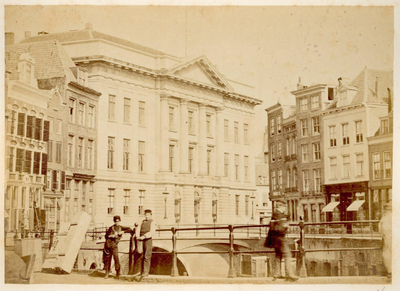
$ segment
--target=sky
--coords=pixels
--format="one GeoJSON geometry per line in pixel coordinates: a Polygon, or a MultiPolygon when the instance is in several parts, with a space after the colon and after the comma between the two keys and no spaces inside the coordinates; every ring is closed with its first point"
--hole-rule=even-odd
{"type": "Polygon", "coordinates": [[[290,92],[295,90],[300,76],[304,86],[319,83],[337,84],[338,77],[346,77],[352,79],[366,66],[373,69],[393,70],[394,47],[394,11],[392,7],[330,6],[84,6],[22,6],[5,6],[4,14],[5,18],[4,27],[5,32],[14,32],[16,42],[23,39],[25,30],[35,35],[40,31],[45,31],[50,33],[84,29],[86,23],[92,23],[94,30],[126,39],[179,57],[194,56],[205,54],[225,77],[256,87],[254,97],[263,100],[263,104],[255,109],[262,126],[266,124],[265,109],[278,101],[284,104],[295,103],[294,97],[290,92]]]}

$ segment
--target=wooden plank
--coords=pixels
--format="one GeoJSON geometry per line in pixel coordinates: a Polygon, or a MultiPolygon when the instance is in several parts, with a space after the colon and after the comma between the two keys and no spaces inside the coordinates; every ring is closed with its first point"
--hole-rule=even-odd
{"type": "Polygon", "coordinates": [[[54,237],[53,244],[46,257],[46,259],[44,263],[43,264],[42,269],[54,269],[55,264],[60,249],[64,243],[64,240],[68,233],[69,228],[71,223],[67,222],[63,222],[60,227],[60,229],[56,236],[54,237]]]}

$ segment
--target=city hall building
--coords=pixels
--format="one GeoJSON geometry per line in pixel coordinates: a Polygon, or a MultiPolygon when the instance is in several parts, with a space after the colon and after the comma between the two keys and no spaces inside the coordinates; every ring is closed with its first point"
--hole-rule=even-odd
{"type": "MultiPolygon", "coordinates": [[[[89,23],[84,30],[27,37],[22,43],[57,39],[77,66],[87,72],[88,86],[99,92],[96,126],[98,133],[96,148],[96,168],[93,198],[93,217],[96,226],[111,224],[113,215],[121,215],[123,224],[132,224],[143,217],[145,208],[151,209],[158,224],[250,223],[259,221],[254,215],[255,183],[254,128],[256,124],[254,109],[262,101],[252,97],[254,88],[228,79],[218,71],[206,56],[183,59],[109,35],[94,31],[89,23]]],[[[77,188],[78,193],[83,188],[77,188]]]]}

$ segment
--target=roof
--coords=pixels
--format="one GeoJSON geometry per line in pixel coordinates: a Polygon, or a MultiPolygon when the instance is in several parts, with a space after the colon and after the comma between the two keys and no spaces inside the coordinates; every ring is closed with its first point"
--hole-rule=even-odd
{"type": "Polygon", "coordinates": [[[66,42],[70,42],[88,40],[93,40],[100,39],[108,41],[128,47],[137,50],[155,55],[170,55],[160,51],[126,40],[121,38],[103,33],[90,29],[83,30],[78,30],[56,33],[47,34],[35,36],[22,40],[21,43],[35,42],[40,41],[49,40],[53,40],[57,39],[62,43],[66,42]]]}
{"type": "Polygon", "coordinates": [[[74,63],[62,47],[59,41],[55,40],[48,40],[50,41],[45,41],[11,45],[5,47],[6,61],[6,70],[11,71],[10,80],[19,80],[18,63],[20,55],[24,53],[29,53],[35,60],[35,79],[47,79],[61,77],[66,77],[70,81],[74,81],[76,80],[70,69],[71,67],[75,67],[74,63]]]}

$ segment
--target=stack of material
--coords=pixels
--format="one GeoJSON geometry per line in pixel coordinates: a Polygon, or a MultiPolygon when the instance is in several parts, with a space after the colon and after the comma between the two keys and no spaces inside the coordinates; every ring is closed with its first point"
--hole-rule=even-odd
{"type": "Polygon", "coordinates": [[[51,270],[57,273],[69,273],[71,272],[77,257],[78,253],[83,242],[91,220],[91,216],[85,212],[78,212],[74,217],[71,223],[66,223],[62,224],[60,230],[54,240],[51,248],[43,265],[43,269],[47,271],[51,270]]]}

